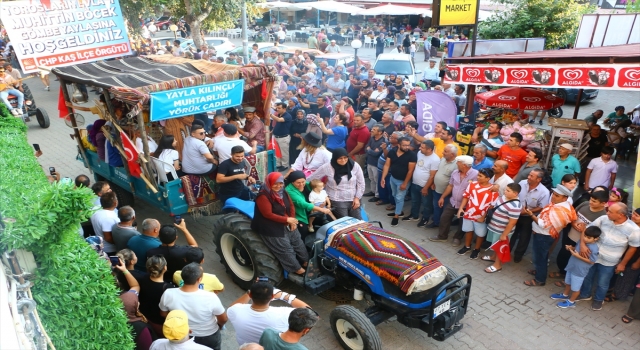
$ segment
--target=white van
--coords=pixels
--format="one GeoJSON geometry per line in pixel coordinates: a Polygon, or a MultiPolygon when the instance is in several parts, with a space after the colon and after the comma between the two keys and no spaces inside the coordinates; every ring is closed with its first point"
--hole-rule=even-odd
{"type": "Polygon", "coordinates": [[[393,72],[402,77],[407,76],[412,85],[418,81],[417,76],[423,72],[419,71],[416,71],[409,54],[401,54],[383,53],[378,56],[373,67],[376,73],[376,78],[382,79],[386,76],[393,72]]]}

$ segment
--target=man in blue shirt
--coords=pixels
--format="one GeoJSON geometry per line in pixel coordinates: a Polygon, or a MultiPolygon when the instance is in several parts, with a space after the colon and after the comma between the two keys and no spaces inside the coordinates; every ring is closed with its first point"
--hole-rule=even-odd
{"type": "Polygon", "coordinates": [[[576,158],[570,154],[573,149],[572,145],[568,143],[559,144],[558,153],[553,156],[551,161],[553,169],[551,175],[552,180],[552,184],[554,187],[561,183],[562,177],[567,174],[574,174],[577,179],[581,171],[580,163],[577,158],[576,158]]]}
{"type": "Polygon", "coordinates": [[[487,147],[482,144],[478,144],[474,146],[473,155],[474,161],[472,167],[473,169],[478,170],[485,168],[492,168],[494,161],[486,156],[487,154],[487,147]]]}
{"type": "Polygon", "coordinates": [[[425,80],[430,82],[432,87],[433,86],[440,84],[439,71],[438,67],[435,66],[436,61],[434,60],[429,60],[429,68],[425,69],[423,73],[422,80],[425,80]]]}
{"type": "Polygon", "coordinates": [[[146,272],[147,251],[154,248],[161,246],[161,242],[158,238],[161,225],[157,220],[148,218],[144,220],[142,224],[142,235],[135,236],[130,239],[127,244],[127,247],[135,253],[138,260],[134,267],[137,270],[146,272]]]}
{"type": "Polygon", "coordinates": [[[276,123],[273,129],[272,133],[280,149],[282,157],[277,159],[278,171],[283,171],[290,167],[289,153],[290,135],[290,128],[292,121],[292,117],[286,110],[288,106],[284,103],[276,103],[276,114],[270,116],[276,123]]]}

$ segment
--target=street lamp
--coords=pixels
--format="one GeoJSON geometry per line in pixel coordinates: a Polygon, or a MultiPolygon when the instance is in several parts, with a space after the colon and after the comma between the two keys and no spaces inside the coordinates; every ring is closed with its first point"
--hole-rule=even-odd
{"type": "Polygon", "coordinates": [[[174,34],[174,40],[177,40],[177,35],[176,33],[178,29],[178,26],[174,24],[173,24],[169,26],[169,28],[174,34]]]}
{"type": "Polygon", "coordinates": [[[358,74],[359,64],[357,53],[358,53],[358,49],[362,47],[362,41],[358,39],[353,39],[350,44],[351,46],[355,51],[355,58],[354,73],[358,74]]]}

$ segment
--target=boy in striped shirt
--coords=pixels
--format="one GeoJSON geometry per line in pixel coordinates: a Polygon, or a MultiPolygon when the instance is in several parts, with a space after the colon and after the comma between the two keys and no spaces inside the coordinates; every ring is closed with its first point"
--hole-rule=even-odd
{"type": "MultiPolygon", "coordinates": [[[[504,195],[500,197],[493,202],[492,207],[496,209],[488,225],[487,240],[493,244],[499,240],[509,240],[515,229],[515,226],[522,210],[522,205],[518,198],[521,188],[520,184],[514,183],[510,183],[505,187],[504,195]]],[[[491,273],[501,271],[502,267],[502,262],[499,258],[486,255],[481,260],[488,261],[493,261],[494,264],[486,268],[484,272],[491,273]]]]}

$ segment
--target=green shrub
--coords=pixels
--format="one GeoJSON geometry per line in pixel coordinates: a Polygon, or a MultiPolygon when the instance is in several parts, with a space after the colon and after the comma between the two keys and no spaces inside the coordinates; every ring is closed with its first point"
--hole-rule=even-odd
{"type": "Polygon", "coordinates": [[[126,316],[122,308],[108,262],[98,257],[91,247],[78,235],[79,223],[86,220],[91,214],[93,192],[89,189],[74,189],[72,184],[49,184],[45,174],[33,154],[33,150],[26,140],[26,126],[20,119],[12,116],[4,105],[0,104],[0,195],[0,212],[4,218],[15,219],[5,221],[6,226],[0,235],[1,250],[25,249],[34,253],[39,267],[33,292],[43,324],[53,343],[59,349],[133,349],[134,346],[126,316]]]}

